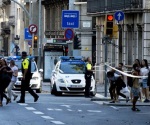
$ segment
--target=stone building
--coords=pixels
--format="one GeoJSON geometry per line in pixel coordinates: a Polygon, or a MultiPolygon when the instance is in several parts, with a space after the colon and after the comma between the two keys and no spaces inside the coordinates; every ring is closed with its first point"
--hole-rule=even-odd
{"type": "MultiPolygon", "coordinates": [[[[96,17],[96,65],[100,65],[107,60],[112,66],[117,66],[119,62],[122,62],[127,65],[132,65],[135,59],[139,59],[140,61],[143,59],[147,59],[150,64],[150,61],[150,30],[150,1],[148,0],[120,0],[122,1],[114,0],[87,0],[87,15],[94,17],[96,17]],[[103,43],[102,45],[102,40],[105,36],[106,28],[106,16],[109,15],[114,15],[117,11],[121,11],[123,12],[125,16],[124,20],[119,22],[114,19],[113,37],[111,39],[111,44],[107,44],[108,49],[106,53],[105,45],[103,43]]],[[[101,73],[99,72],[98,71],[96,76],[99,81],[103,82],[103,77],[99,77],[101,73]]]]}
{"type": "MultiPolygon", "coordinates": [[[[5,56],[11,55],[15,55],[16,50],[14,48],[17,43],[20,49],[20,53],[23,50],[27,51],[29,54],[30,47],[28,43],[32,40],[25,40],[25,36],[24,29],[30,27],[28,26],[32,23],[37,25],[38,27],[38,13],[37,9],[38,5],[38,0],[0,0],[0,29],[1,27],[0,34],[0,53],[5,56]],[[19,38],[18,41],[14,39],[18,37],[19,38]],[[26,12],[27,10],[27,14],[26,12]]],[[[35,48],[35,55],[37,55],[37,48],[35,48]]]]}
{"type": "Polygon", "coordinates": [[[45,37],[48,38],[64,38],[64,33],[65,29],[63,28],[62,27],[62,10],[79,10],[80,14],[80,24],[79,28],[75,29],[73,29],[75,34],[77,34],[79,38],[81,41],[81,50],[75,50],[73,48],[73,44],[70,46],[71,48],[69,52],[69,55],[79,55],[87,57],[89,56],[94,58],[93,59],[95,64],[95,59],[93,55],[93,52],[94,54],[96,48],[95,44],[96,42],[96,38],[95,29],[93,29],[93,27],[95,28],[94,20],[92,20],[93,18],[89,16],[87,16],[87,0],[42,0],[42,4],[44,5],[45,9],[45,37]],[[78,51],[78,53],[74,53],[77,52],[78,51]]]}
{"type": "Polygon", "coordinates": [[[96,39],[97,50],[96,48],[97,61],[95,61],[99,64],[103,62],[104,62],[104,47],[102,43],[102,39],[105,35],[106,19],[106,15],[112,14],[114,16],[115,12],[120,11],[124,12],[125,16],[124,20],[119,22],[119,24],[114,18],[114,27],[118,26],[117,27],[117,30],[112,39],[112,43],[113,41],[117,47],[115,47],[111,44],[108,45],[109,48],[107,54],[108,52],[108,62],[112,63],[117,64],[122,61],[125,64],[132,65],[133,61],[137,58],[141,60],[146,58],[150,63],[150,58],[149,54],[150,50],[150,20],[150,1],[148,0],[124,0],[120,1],[116,0],[104,0],[106,1],[100,0],[87,0],[87,15],[96,17],[96,35],[97,41],[96,39]]]}

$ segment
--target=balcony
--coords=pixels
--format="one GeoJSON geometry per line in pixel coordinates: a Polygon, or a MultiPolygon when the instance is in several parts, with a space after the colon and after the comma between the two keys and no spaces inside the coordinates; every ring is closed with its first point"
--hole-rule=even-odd
{"type": "Polygon", "coordinates": [[[88,14],[97,13],[103,13],[111,11],[122,10],[127,10],[131,11],[129,10],[136,11],[141,11],[143,7],[143,0],[87,0],[87,10],[88,14]],[[105,6],[106,5],[108,6],[105,6]]]}
{"type": "Polygon", "coordinates": [[[69,3],[69,0],[42,0],[42,4],[44,5],[48,5],[53,4],[51,5],[55,4],[64,3],[69,3]]]}
{"type": "Polygon", "coordinates": [[[0,34],[3,35],[10,34],[10,25],[8,21],[4,22],[1,22],[2,33],[0,34]]]}
{"type": "Polygon", "coordinates": [[[10,5],[11,3],[11,1],[9,0],[2,0],[2,3],[5,5],[10,5]]]}
{"type": "Polygon", "coordinates": [[[3,29],[10,28],[10,26],[8,21],[4,21],[6,22],[1,22],[1,28],[3,29]]]}

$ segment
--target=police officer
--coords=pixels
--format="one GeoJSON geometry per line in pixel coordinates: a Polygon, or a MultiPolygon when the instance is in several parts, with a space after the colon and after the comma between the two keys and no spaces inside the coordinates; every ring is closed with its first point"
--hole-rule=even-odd
{"type": "Polygon", "coordinates": [[[24,50],[22,53],[22,60],[23,58],[22,63],[22,74],[23,78],[22,76],[21,87],[21,96],[19,101],[16,102],[19,103],[25,103],[25,91],[27,90],[34,98],[34,102],[36,102],[38,100],[39,96],[31,89],[30,84],[30,80],[32,77],[31,69],[31,65],[29,59],[27,58],[27,54],[24,50]]]}
{"type": "Polygon", "coordinates": [[[85,73],[85,79],[86,83],[85,88],[85,97],[88,97],[86,98],[91,97],[90,94],[91,80],[91,78],[93,74],[92,67],[91,59],[89,56],[87,59],[85,73]]]}

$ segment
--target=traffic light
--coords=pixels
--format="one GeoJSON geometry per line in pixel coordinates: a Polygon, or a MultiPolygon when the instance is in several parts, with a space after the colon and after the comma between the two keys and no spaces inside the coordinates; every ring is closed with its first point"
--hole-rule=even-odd
{"type": "Polygon", "coordinates": [[[107,15],[106,20],[106,35],[110,36],[111,38],[113,35],[113,24],[114,16],[112,15],[107,15]]]}
{"type": "Polygon", "coordinates": [[[65,56],[69,55],[68,54],[68,50],[69,51],[68,47],[65,47],[65,56]]]}
{"type": "Polygon", "coordinates": [[[38,37],[36,36],[34,36],[34,48],[37,48],[37,43],[38,37]]]}
{"type": "Polygon", "coordinates": [[[74,38],[74,49],[81,49],[81,39],[80,41],[77,35],[75,35],[74,38]]]}

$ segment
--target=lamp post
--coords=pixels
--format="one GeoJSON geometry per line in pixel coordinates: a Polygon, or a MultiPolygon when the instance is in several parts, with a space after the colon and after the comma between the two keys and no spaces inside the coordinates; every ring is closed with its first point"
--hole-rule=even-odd
{"type": "Polygon", "coordinates": [[[42,11],[41,0],[39,0],[39,36],[38,49],[39,47],[38,52],[38,57],[39,55],[38,60],[38,67],[41,68],[41,60],[42,50],[41,46],[42,48],[42,40],[41,27],[41,19],[42,11]]]}
{"type": "Polygon", "coordinates": [[[18,56],[19,46],[18,47],[19,43],[19,40],[20,38],[17,34],[14,39],[15,40],[14,44],[15,42],[16,55],[17,56],[18,56]]]}

